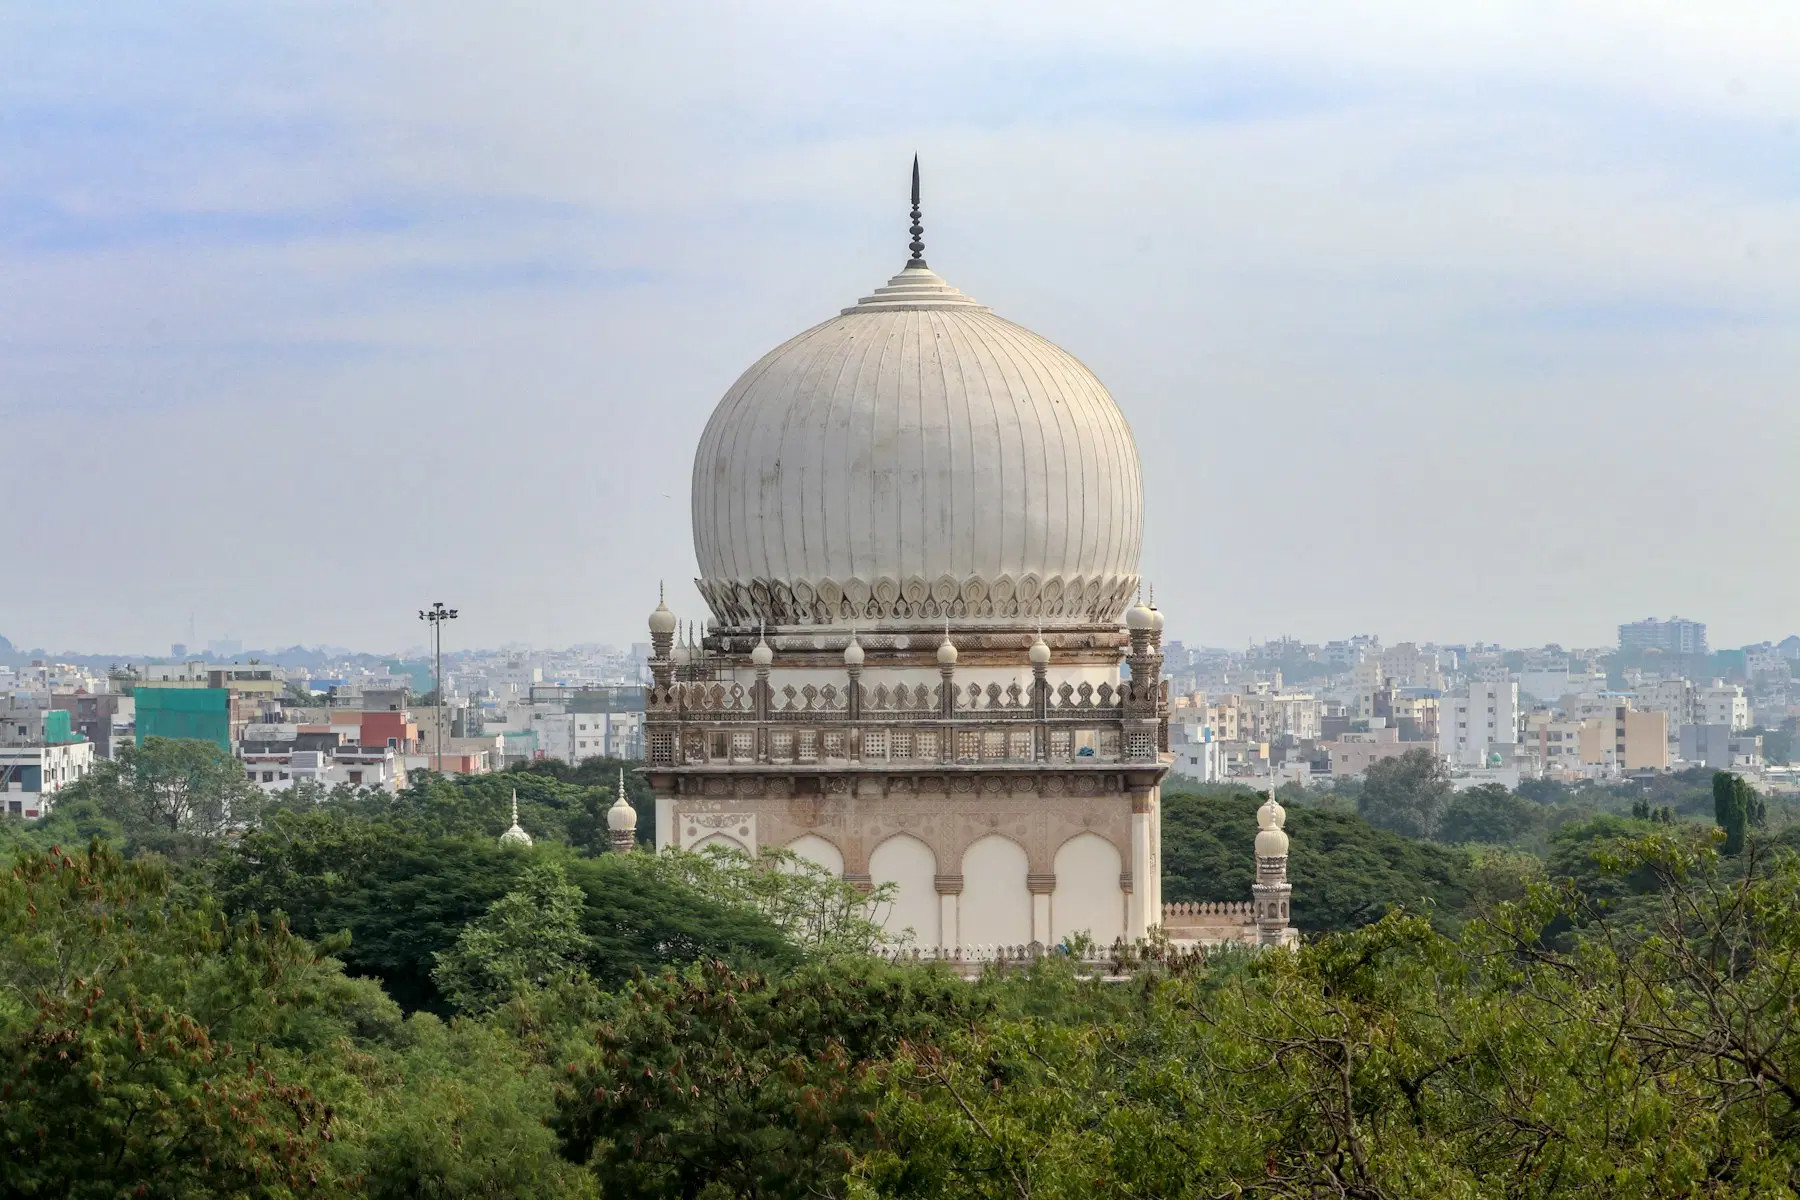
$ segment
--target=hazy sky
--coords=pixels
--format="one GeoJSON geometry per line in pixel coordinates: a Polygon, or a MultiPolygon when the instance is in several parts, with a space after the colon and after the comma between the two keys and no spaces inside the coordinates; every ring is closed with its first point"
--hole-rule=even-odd
{"type": "Polygon", "coordinates": [[[460,608],[459,643],[637,641],[662,576],[682,617],[700,617],[687,504],[693,445],[717,398],[760,353],[870,291],[903,263],[909,155],[924,159],[928,260],[953,284],[1070,349],[1109,385],[1134,428],[1145,465],[1148,575],[1177,637],[1217,645],[1283,634],[1601,645],[1621,620],[1674,612],[1708,621],[1717,646],[1800,629],[1794,518],[1800,498],[1800,4],[1461,4],[727,3],[13,3],[0,6],[0,460],[9,528],[0,631],[22,646],[143,651],[231,634],[249,645],[331,642],[381,650],[421,642],[415,609],[439,598],[460,608]]]}

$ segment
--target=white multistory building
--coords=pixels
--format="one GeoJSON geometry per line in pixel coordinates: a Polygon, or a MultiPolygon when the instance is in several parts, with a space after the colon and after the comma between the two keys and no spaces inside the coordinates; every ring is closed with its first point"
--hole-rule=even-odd
{"type": "Polygon", "coordinates": [[[1694,723],[1704,725],[1722,725],[1733,731],[1740,731],[1750,726],[1750,706],[1743,686],[1714,680],[1710,685],[1694,688],[1694,723]]]}
{"type": "Polygon", "coordinates": [[[1461,692],[1440,700],[1439,731],[1439,752],[1453,764],[1471,767],[1485,766],[1493,753],[1509,754],[1519,741],[1519,686],[1514,680],[1470,682],[1461,692]]]}

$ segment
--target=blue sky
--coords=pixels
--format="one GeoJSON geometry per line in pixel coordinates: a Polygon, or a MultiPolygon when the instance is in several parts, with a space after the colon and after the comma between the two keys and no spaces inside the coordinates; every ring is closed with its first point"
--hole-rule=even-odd
{"type": "Polygon", "coordinates": [[[1284,633],[1603,644],[1621,619],[1675,611],[1710,621],[1720,643],[1780,637],[1799,626],[1800,565],[1782,535],[1800,501],[1793,381],[1800,372],[1800,14],[1790,5],[949,4],[14,4],[0,11],[0,378],[11,510],[41,577],[6,587],[0,633],[23,645],[132,651],[230,634],[250,643],[414,644],[421,599],[457,602],[472,643],[633,641],[661,576],[685,616],[699,617],[686,504],[692,447],[714,402],[762,351],[868,292],[904,258],[906,169],[915,149],[925,160],[927,256],[952,282],[1087,360],[1118,396],[1141,444],[1150,521],[1144,568],[1184,640],[1225,645],[1284,633]]]}

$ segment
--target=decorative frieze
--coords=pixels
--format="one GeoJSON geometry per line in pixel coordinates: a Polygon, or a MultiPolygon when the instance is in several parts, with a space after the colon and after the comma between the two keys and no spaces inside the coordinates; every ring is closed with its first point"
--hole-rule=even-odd
{"type": "Polygon", "coordinates": [[[698,579],[694,582],[718,619],[729,625],[747,626],[764,622],[776,626],[850,624],[858,622],[991,618],[1115,624],[1138,583],[1136,575],[1045,577],[1029,573],[1017,579],[1004,574],[990,580],[976,574],[960,581],[952,577],[860,580],[698,579]]]}

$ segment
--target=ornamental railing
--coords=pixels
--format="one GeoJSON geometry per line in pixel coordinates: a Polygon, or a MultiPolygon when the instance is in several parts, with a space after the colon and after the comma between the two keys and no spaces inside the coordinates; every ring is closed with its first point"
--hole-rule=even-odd
{"type": "Polygon", "coordinates": [[[852,724],[716,724],[701,721],[646,727],[646,760],[652,765],[683,766],[781,765],[1084,764],[1158,761],[1158,738],[1155,722],[1091,723],[1085,724],[1065,722],[999,725],[939,721],[935,724],[868,721],[852,724]]]}

